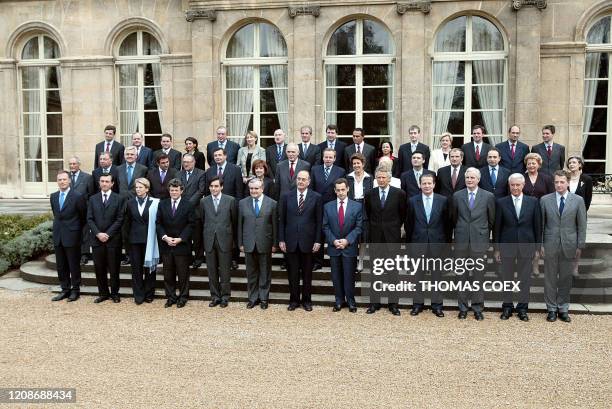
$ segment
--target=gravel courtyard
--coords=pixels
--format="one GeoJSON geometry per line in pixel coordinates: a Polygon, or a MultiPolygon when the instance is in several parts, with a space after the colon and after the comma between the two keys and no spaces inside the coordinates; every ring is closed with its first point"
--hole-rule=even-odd
{"type": "Polygon", "coordinates": [[[440,320],[427,311],[416,318],[404,311],[399,319],[382,310],[370,317],[361,308],[356,315],[345,310],[334,314],[329,307],[316,307],[312,313],[286,311],[286,305],[271,305],[267,311],[245,309],[244,303],[231,303],[227,309],[208,308],[208,302],[190,301],[184,309],[164,309],[162,300],[139,306],[125,297],[120,304],[93,304],[93,297],[83,297],[75,303],[52,303],[46,290],[11,291],[2,289],[0,293],[1,387],[72,387],[77,389],[77,404],[58,407],[159,408],[181,407],[214,408],[253,407],[265,408],[416,407],[472,408],[477,407],[580,407],[609,408],[612,404],[612,316],[574,315],[572,324],[546,322],[543,314],[530,314],[531,322],[499,321],[498,313],[486,312],[484,322],[457,320],[455,310],[440,320]]]}

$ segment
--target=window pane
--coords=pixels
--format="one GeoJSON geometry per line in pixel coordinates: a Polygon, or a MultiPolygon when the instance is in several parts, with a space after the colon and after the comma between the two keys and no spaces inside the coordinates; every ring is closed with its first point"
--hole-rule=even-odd
{"type": "Polygon", "coordinates": [[[449,21],[437,35],[435,45],[435,52],[462,52],[466,51],[466,24],[467,20],[466,16],[462,16],[449,21]]]}
{"type": "Polygon", "coordinates": [[[470,128],[476,125],[480,125],[484,126],[486,130],[486,134],[495,135],[501,135],[503,132],[502,126],[502,122],[503,118],[502,111],[472,111],[471,117],[471,121],[470,128]]]}
{"type": "MultiPolygon", "coordinates": [[[[144,68],[143,77],[144,75],[143,81],[143,85],[146,86],[152,86],[156,85],[153,74],[152,64],[146,64],[145,63],[144,68]]],[[[159,78],[158,81],[159,83],[159,78]]],[[[156,84],[159,85],[161,84],[156,84]]]]}
{"type": "MultiPolygon", "coordinates": [[[[246,130],[253,129],[253,114],[226,114],[227,122],[227,127],[228,135],[233,136],[243,137],[245,132],[240,126],[247,122],[246,130]]],[[[243,139],[238,139],[240,140],[235,140],[236,142],[241,143],[243,139]]]]}
{"type": "Polygon", "coordinates": [[[356,21],[354,20],[346,23],[341,26],[335,31],[330,39],[327,50],[327,55],[356,55],[356,49],[355,35],[356,27],[356,21]]]}
{"type": "Polygon", "coordinates": [[[609,53],[586,53],[585,76],[586,79],[595,78],[608,78],[608,73],[609,53]]]}
{"type": "Polygon", "coordinates": [[[259,66],[260,78],[260,88],[286,88],[288,83],[287,78],[287,65],[275,65],[271,66],[267,65],[259,66]]]}
{"type": "Polygon", "coordinates": [[[442,109],[446,110],[453,109],[464,109],[464,87],[462,86],[455,87],[451,86],[437,86],[433,88],[433,109],[442,109]]]}
{"type": "Polygon", "coordinates": [[[589,135],[586,142],[583,152],[584,159],[606,159],[606,135],[589,135]]]}
{"type": "Polygon", "coordinates": [[[260,57],[279,57],[287,55],[287,48],[283,36],[277,28],[269,24],[263,23],[259,23],[260,30],[259,34],[260,42],[260,57]]]}
{"type": "Polygon", "coordinates": [[[589,174],[602,174],[606,173],[605,168],[605,162],[585,162],[583,170],[584,173],[589,174]]]}
{"type": "Polygon", "coordinates": [[[390,65],[363,65],[363,85],[387,85],[391,84],[392,73],[391,71],[392,69],[390,65]]]}
{"type": "Polygon", "coordinates": [[[607,16],[598,21],[589,31],[587,38],[587,43],[592,44],[606,44],[610,43],[610,23],[611,17],[607,16]]]}
{"type": "Polygon", "coordinates": [[[474,84],[502,84],[504,81],[504,68],[505,64],[504,60],[486,60],[482,61],[473,61],[472,79],[474,84]]]}
{"type": "Polygon", "coordinates": [[[355,84],[356,67],[353,65],[326,65],[326,86],[354,86],[355,84]]]}
{"type": "Polygon", "coordinates": [[[22,89],[35,89],[39,88],[39,67],[22,67],[22,89]]]}
{"type": "Polygon", "coordinates": [[[39,57],[39,52],[38,37],[34,37],[29,40],[28,41],[25,45],[22,52],[22,59],[38,59],[39,57]]]}
{"type": "Polygon", "coordinates": [[[122,133],[130,135],[137,131],[141,131],[138,121],[138,112],[120,112],[120,128],[122,133]]]}
{"type": "Polygon", "coordinates": [[[246,112],[244,111],[252,112],[252,107],[253,93],[250,89],[246,91],[227,91],[227,108],[228,112],[246,112]]]}
{"type": "Polygon", "coordinates": [[[388,113],[363,113],[363,126],[365,134],[369,136],[376,135],[389,135],[390,133],[389,128],[388,113]]]}
{"type": "Polygon", "coordinates": [[[391,54],[391,40],[388,31],[380,24],[371,20],[363,20],[363,54],[391,54]]]}
{"type": "Polygon", "coordinates": [[[157,55],[161,54],[161,47],[159,43],[156,38],[147,32],[143,32],[142,36],[143,44],[143,55],[157,55]]]}
{"type": "Polygon", "coordinates": [[[58,160],[60,161],[49,161],[48,164],[48,177],[50,181],[56,178],[57,173],[61,170],[63,170],[63,160],[58,160]]]}
{"type": "Polygon", "coordinates": [[[47,135],[63,135],[62,128],[62,114],[47,114],[46,119],[47,117],[47,135]]]}
{"type": "Polygon", "coordinates": [[[273,90],[261,90],[260,93],[260,112],[276,112],[277,108],[275,100],[275,95],[273,90]]]}
{"type": "Polygon", "coordinates": [[[23,114],[24,122],[24,136],[35,135],[37,136],[41,135],[40,126],[40,114],[23,114]]]}
{"type": "Polygon", "coordinates": [[[463,111],[459,112],[451,112],[449,116],[447,127],[447,131],[454,135],[456,134],[463,135],[464,131],[464,112],[463,111]]]}
{"type": "Polygon", "coordinates": [[[476,16],[472,16],[472,47],[473,51],[495,51],[504,49],[503,37],[497,27],[489,21],[483,18],[476,16]]]}
{"type": "Polygon", "coordinates": [[[227,88],[245,88],[252,89],[254,84],[253,83],[253,66],[236,66],[234,67],[226,67],[226,84],[227,88]]]}
{"type": "Polygon", "coordinates": [[[391,108],[390,94],[388,88],[363,88],[363,111],[372,110],[390,110],[391,108]]]}
{"type": "Polygon", "coordinates": [[[145,87],[144,90],[144,109],[147,110],[157,110],[158,106],[156,98],[155,88],[149,87],[145,87]]]}
{"type": "Polygon", "coordinates": [[[237,58],[254,57],[254,30],[255,24],[248,24],[237,31],[230,40],[227,51],[227,58],[237,58]]]}
{"type": "Polygon", "coordinates": [[[56,59],[60,57],[59,48],[56,42],[50,38],[46,36],[44,36],[44,58],[47,59],[56,59]]]}
{"type": "Polygon", "coordinates": [[[63,159],[63,138],[47,138],[47,142],[48,158],[51,159],[63,159]]]}
{"type": "Polygon", "coordinates": [[[42,161],[31,161],[25,160],[25,176],[26,182],[42,182],[42,161]]]}
{"type": "Polygon", "coordinates": [[[119,86],[137,86],[137,64],[130,64],[128,65],[118,65],[119,73],[119,86]]]}
{"type": "Polygon", "coordinates": [[[138,89],[135,87],[122,88],[119,89],[120,93],[120,110],[137,110],[137,93],[138,89]]]}
{"type": "Polygon", "coordinates": [[[260,114],[260,130],[262,135],[269,135],[267,136],[273,135],[275,130],[281,128],[279,120],[277,114],[260,114]]]}
{"type": "MultiPolygon", "coordinates": [[[[337,134],[341,135],[352,135],[352,132],[355,127],[355,114],[351,113],[336,113],[336,124],[338,128],[337,134]]],[[[334,123],[329,121],[328,121],[328,123],[334,123]]]]}
{"type": "Polygon", "coordinates": [[[59,82],[58,67],[46,67],[45,69],[46,83],[46,87],[49,88],[60,88],[59,82]]]}
{"type": "Polygon", "coordinates": [[[33,91],[23,91],[23,112],[40,112],[40,91],[35,90],[33,91]]]}
{"type": "Polygon", "coordinates": [[[62,110],[60,91],[47,91],[47,112],[61,112],[62,110]]]}
{"type": "MultiPolygon", "coordinates": [[[[596,95],[595,98],[594,105],[607,105],[608,101],[608,80],[598,80],[597,83],[596,95]]],[[[588,86],[591,81],[586,81],[588,82],[584,85],[588,86]]]]}
{"type": "Polygon", "coordinates": [[[120,47],[119,52],[119,56],[134,56],[138,54],[137,45],[137,33],[135,32],[126,37],[123,41],[120,47]]]}
{"type": "Polygon", "coordinates": [[[25,137],[24,140],[24,155],[25,159],[42,159],[41,152],[41,137],[25,137]]]}
{"type": "Polygon", "coordinates": [[[485,86],[473,86],[472,91],[472,109],[503,109],[503,86],[483,85],[485,86]]]}
{"type": "Polygon", "coordinates": [[[160,120],[158,112],[144,112],[144,119],[145,125],[144,131],[148,134],[161,134],[162,132],[160,120]]]}
{"type": "Polygon", "coordinates": [[[606,132],[607,108],[593,108],[593,115],[589,132],[606,132]]]}
{"type": "Polygon", "coordinates": [[[465,62],[461,61],[462,62],[434,62],[433,69],[433,79],[434,85],[451,84],[463,84],[465,81],[465,62]]]}

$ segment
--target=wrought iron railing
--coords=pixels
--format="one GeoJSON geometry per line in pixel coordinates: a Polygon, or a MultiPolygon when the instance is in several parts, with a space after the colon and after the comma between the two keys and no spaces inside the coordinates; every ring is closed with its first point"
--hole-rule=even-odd
{"type": "Polygon", "coordinates": [[[593,181],[593,194],[612,194],[612,174],[589,174],[593,181]]]}

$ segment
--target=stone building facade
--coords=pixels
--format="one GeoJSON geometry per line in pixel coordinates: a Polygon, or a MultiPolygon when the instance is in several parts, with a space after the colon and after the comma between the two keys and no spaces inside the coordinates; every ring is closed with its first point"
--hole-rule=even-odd
{"type": "Polygon", "coordinates": [[[350,135],[353,126],[362,126],[373,143],[387,137],[396,147],[407,140],[410,125],[420,125],[425,142],[436,145],[440,132],[451,131],[457,144],[469,139],[471,125],[484,123],[493,142],[504,140],[509,125],[520,124],[523,142],[539,143],[541,126],[552,123],[557,127],[556,141],[566,145],[571,153],[584,153],[590,172],[612,174],[612,143],[608,131],[612,123],[609,96],[612,0],[425,0],[399,1],[377,0],[312,1],[270,0],[118,0],[114,1],[0,0],[0,197],[43,197],[55,190],[55,173],[73,154],[81,157],[84,170],[92,170],[94,145],[102,139],[105,125],[115,124],[122,140],[127,143],[135,130],[145,133],[146,145],[156,148],[162,131],[173,135],[176,149],[182,150],[184,137],[195,136],[202,145],[214,138],[217,125],[227,125],[230,135],[239,139],[248,128],[259,132],[261,145],[269,143],[275,127],[284,127],[290,140],[298,140],[301,125],[312,125],[315,142],[324,140],[326,123],[338,123],[340,135],[350,135]]]}

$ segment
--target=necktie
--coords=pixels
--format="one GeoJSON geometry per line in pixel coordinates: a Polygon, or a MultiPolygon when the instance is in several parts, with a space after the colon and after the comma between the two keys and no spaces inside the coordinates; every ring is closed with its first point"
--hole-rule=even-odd
{"type": "Polygon", "coordinates": [[[172,216],[174,216],[176,212],[177,203],[176,202],[178,201],[174,200],[173,201],[172,212],[172,216]]]}
{"type": "Polygon", "coordinates": [[[334,143],[332,142],[330,142],[328,146],[328,148],[332,149],[336,149],[334,147],[334,143]]]}
{"type": "Polygon", "coordinates": [[[476,147],[475,156],[477,161],[481,160],[480,159],[480,149],[478,144],[476,147]]]}
{"type": "Polygon", "coordinates": [[[76,183],[76,172],[72,172],[71,177],[71,184],[73,187],[76,183]]]}
{"type": "Polygon", "coordinates": [[[282,147],[281,145],[277,145],[277,161],[280,161],[282,157],[282,147]]]}
{"type": "Polygon", "coordinates": [[[305,157],[308,147],[308,145],[304,143],[303,146],[303,153],[305,157]]]}
{"type": "Polygon", "coordinates": [[[327,182],[330,174],[330,169],[329,167],[325,167],[325,182],[327,182]]]}
{"type": "Polygon", "coordinates": [[[290,164],[290,178],[293,179],[295,174],[294,168],[294,164],[292,161],[290,164]]]}
{"type": "Polygon", "coordinates": [[[415,171],[415,175],[416,181],[418,186],[420,187],[420,177],[421,173],[417,171],[416,173],[415,171]]]}
{"type": "Polygon", "coordinates": [[[221,176],[222,176],[222,168],[220,165],[218,168],[218,174],[216,175],[221,176]]]}
{"type": "Polygon", "coordinates": [[[218,209],[218,207],[219,199],[216,197],[214,197],[214,207],[216,213],[218,209]]]}
{"type": "Polygon", "coordinates": [[[60,212],[63,208],[64,202],[66,193],[62,191],[60,194],[59,200],[59,204],[60,212]]]}
{"type": "Polygon", "coordinates": [[[565,200],[563,196],[561,196],[560,201],[559,208],[559,212],[560,216],[562,216],[564,208],[564,204],[565,200]]]}
{"type": "Polygon", "coordinates": [[[344,211],[343,202],[341,199],[340,204],[338,211],[338,223],[341,231],[343,229],[344,221],[344,211]]]}
{"type": "Polygon", "coordinates": [[[112,143],[108,142],[107,141],[106,148],[105,152],[110,152],[110,148],[111,144],[112,143]]]}
{"type": "Polygon", "coordinates": [[[131,185],[133,173],[133,167],[132,165],[128,165],[127,170],[127,177],[128,185],[131,185]]]}
{"type": "Polygon", "coordinates": [[[418,145],[412,144],[411,145],[411,149],[412,153],[414,153],[416,149],[416,146],[418,145]]]}
{"type": "Polygon", "coordinates": [[[186,174],[186,181],[190,181],[189,180],[191,173],[189,170],[186,174]]]}
{"type": "Polygon", "coordinates": [[[475,198],[475,196],[474,192],[470,192],[469,203],[469,208],[472,209],[474,208],[475,198]]]}
{"type": "Polygon", "coordinates": [[[298,204],[298,212],[300,215],[303,211],[304,207],[304,200],[303,193],[300,193],[298,204]]]}
{"type": "Polygon", "coordinates": [[[356,148],[357,153],[361,153],[361,150],[360,145],[356,145],[357,149],[356,148]]]}
{"type": "Polygon", "coordinates": [[[386,199],[386,194],[385,190],[382,190],[381,197],[380,196],[381,207],[384,208],[386,199]]]}
{"type": "Polygon", "coordinates": [[[166,177],[166,172],[165,170],[161,170],[160,173],[160,179],[162,184],[164,183],[165,175],[166,177]]]}
{"type": "Polygon", "coordinates": [[[103,205],[105,206],[107,202],[107,195],[105,192],[103,195],[103,205]]]}
{"type": "Polygon", "coordinates": [[[425,209],[427,221],[428,223],[430,222],[431,210],[431,199],[428,195],[426,198],[425,209]]]}
{"type": "Polygon", "coordinates": [[[455,189],[457,181],[458,175],[458,171],[456,167],[453,167],[453,171],[451,181],[452,184],[452,188],[455,189]]]}
{"type": "Polygon", "coordinates": [[[104,168],[103,170],[103,174],[108,174],[109,173],[109,169],[108,168],[104,168]]]}
{"type": "Polygon", "coordinates": [[[491,177],[492,185],[495,186],[496,184],[496,179],[497,181],[496,174],[496,168],[492,167],[491,170],[491,177]]]}
{"type": "Polygon", "coordinates": [[[260,208],[258,202],[260,200],[256,199],[254,201],[254,209],[256,217],[258,217],[260,212],[260,208]]]}
{"type": "Polygon", "coordinates": [[[515,145],[513,142],[511,145],[511,158],[514,159],[515,155],[515,145]]]}
{"type": "Polygon", "coordinates": [[[519,198],[517,197],[514,198],[514,203],[517,219],[520,217],[520,205],[519,198]]]}
{"type": "Polygon", "coordinates": [[[139,205],[141,205],[142,206],[145,201],[146,197],[137,197],[137,198],[139,205]]]}
{"type": "Polygon", "coordinates": [[[552,145],[548,145],[547,148],[547,155],[550,160],[552,153],[552,145]]]}

